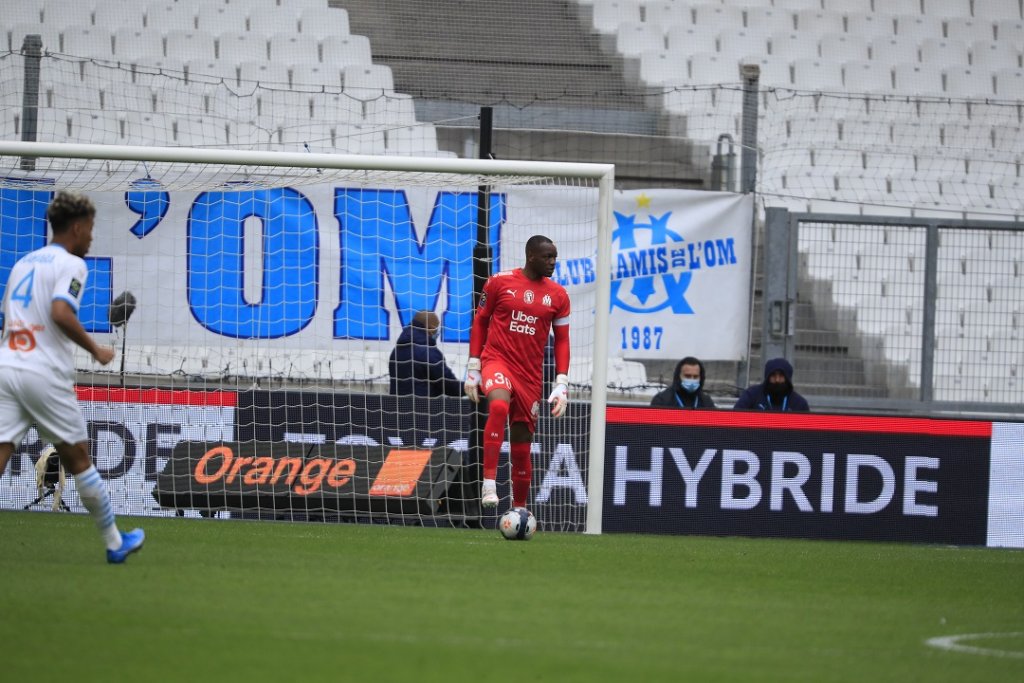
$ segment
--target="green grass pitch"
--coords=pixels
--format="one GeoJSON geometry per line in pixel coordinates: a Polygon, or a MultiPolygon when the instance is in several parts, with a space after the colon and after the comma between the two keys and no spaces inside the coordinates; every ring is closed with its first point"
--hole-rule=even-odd
{"type": "Polygon", "coordinates": [[[168,519],[118,519],[123,530],[141,524],[147,531],[146,547],[122,566],[108,566],[90,519],[78,514],[4,512],[0,514],[0,563],[4,584],[0,604],[0,670],[5,681],[474,681],[1024,681],[1024,637],[1003,635],[969,642],[990,654],[939,650],[924,643],[932,637],[982,633],[1003,634],[1024,632],[1024,551],[910,545],[725,538],[540,533],[530,542],[506,542],[494,531],[168,519]]]}

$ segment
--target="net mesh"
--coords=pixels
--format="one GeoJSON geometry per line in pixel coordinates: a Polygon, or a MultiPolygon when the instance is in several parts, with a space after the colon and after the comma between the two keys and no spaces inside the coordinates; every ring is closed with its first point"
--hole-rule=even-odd
{"type": "MultiPolygon", "coordinates": [[[[561,259],[593,259],[597,249],[598,188],[590,178],[506,174],[275,167],[268,152],[268,166],[140,161],[96,167],[97,160],[36,157],[34,171],[22,171],[22,157],[0,156],[0,236],[3,240],[0,283],[20,256],[46,242],[45,210],[55,190],[84,189],[97,206],[96,229],[87,262],[91,273],[79,316],[88,331],[119,351],[113,364],[101,368],[82,350],[76,353],[82,399],[97,460],[112,483],[119,512],[134,514],[222,514],[293,519],[376,519],[421,524],[480,522],[477,459],[470,445],[473,411],[460,397],[473,309],[473,270],[481,202],[496,270],[521,266],[527,238],[547,234],[559,247],[561,259]],[[455,378],[437,399],[393,394],[388,357],[418,311],[436,311],[442,324],[437,344],[455,378]],[[126,290],[138,304],[126,325],[112,324],[111,305],[126,290]],[[213,441],[233,443],[231,454],[210,451],[213,441]],[[386,470],[392,449],[412,449],[386,470]],[[196,484],[209,479],[217,494],[196,484]]],[[[582,529],[586,513],[585,478],[589,411],[578,405],[566,420],[541,419],[535,445],[532,508],[543,528],[582,529]]],[[[574,396],[588,396],[595,338],[593,282],[573,284],[568,270],[554,276],[570,289],[574,396]]],[[[36,495],[31,468],[26,463],[0,482],[4,507],[23,505],[36,495]]],[[[44,445],[32,430],[14,458],[21,463],[44,445]]]]}

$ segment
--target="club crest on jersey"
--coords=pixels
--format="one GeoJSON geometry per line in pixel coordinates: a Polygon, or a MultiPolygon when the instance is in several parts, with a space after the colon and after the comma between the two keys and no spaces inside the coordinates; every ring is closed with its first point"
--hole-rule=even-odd
{"type": "Polygon", "coordinates": [[[542,299],[542,304],[547,307],[552,305],[552,300],[550,296],[550,295],[545,294],[542,299]]]}
{"type": "Polygon", "coordinates": [[[72,278],[69,286],[68,293],[73,297],[77,299],[81,292],[82,288],[82,284],[78,279],[72,278]]]}
{"type": "Polygon", "coordinates": [[[531,290],[526,290],[524,293],[524,299],[525,303],[529,304],[534,301],[534,292],[531,290]]]}

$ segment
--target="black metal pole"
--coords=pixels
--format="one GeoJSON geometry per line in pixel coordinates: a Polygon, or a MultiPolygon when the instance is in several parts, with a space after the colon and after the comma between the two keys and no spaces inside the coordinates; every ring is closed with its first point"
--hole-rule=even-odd
{"type": "MultiPolygon", "coordinates": [[[[480,185],[477,192],[477,237],[473,252],[473,279],[474,289],[473,304],[475,313],[486,280],[491,276],[493,255],[490,243],[489,224],[490,186],[480,185]]],[[[464,500],[467,505],[467,518],[472,509],[480,510],[478,505],[470,505],[471,501],[478,503],[479,490],[483,478],[482,465],[482,435],[486,420],[485,402],[478,403],[473,413],[473,425],[469,438],[469,445],[471,457],[468,481],[464,481],[464,500]]],[[[492,149],[493,109],[485,106],[480,108],[479,149],[479,158],[485,159],[493,158],[492,149]]]]}
{"type": "MultiPolygon", "coordinates": [[[[24,80],[21,134],[22,141],[36,141],[38,128],[39,93],[42,45],[41,35],[36,34],[25,35],[22,47],[22,52],[24,56],[24,80]]],[[[35,157],[21,157],[21,170],[30,171],[35,170],[35,157]]]]}

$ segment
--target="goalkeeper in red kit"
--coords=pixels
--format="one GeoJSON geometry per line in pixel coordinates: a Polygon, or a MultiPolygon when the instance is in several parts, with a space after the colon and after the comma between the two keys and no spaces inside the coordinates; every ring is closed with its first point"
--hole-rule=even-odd
{"type": "Polygon", "coordinates": [[[542,395],[542,373],[546,342],[553,327],[556,374],[555,386],[547,400],[555,417],[563,415],[568,404],[569,328],[570,301],[564,288],[551,279],[557,258],[557,248],[549,238],[537,234],[527,241],[524,267],[494,274],[485,283],[471,329],[469,361],[464,393],[476,403],[482,394],[488,398],[488,414],[483,435],[483,478],[481,504],[486,507],[497,506],[496,477],[500,450],[507,421],[509,430],[513,507],[525,507],[532,477],[531,446],[542,395]]]}

